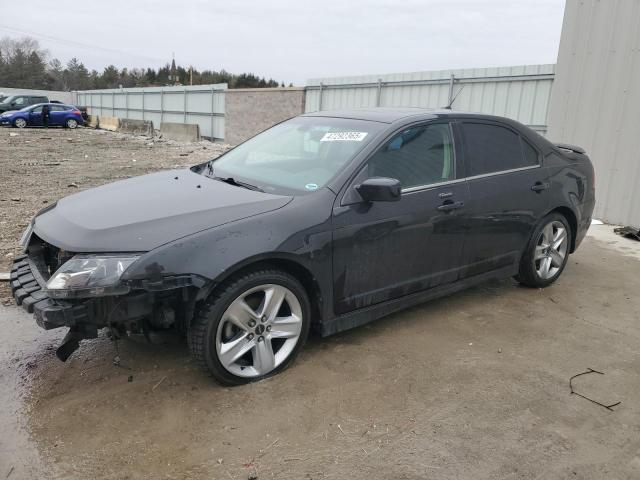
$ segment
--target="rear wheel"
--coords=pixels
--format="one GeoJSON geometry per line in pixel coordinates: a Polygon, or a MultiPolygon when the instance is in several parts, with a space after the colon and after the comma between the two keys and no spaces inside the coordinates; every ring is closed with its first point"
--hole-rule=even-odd
{"type": "Polygon", "coordinates": [[[557,280],[564,269],[568,260],[572,231],[565,217],[557,213],[553,213],[544,218],[533,233],[526,250],[521,260],[519,272],[516,279],[524,285],[536,288],[544,288],[557,280]]]}
{"type": "Polygon", "coordinates": [[[283,370],[294,360],[305,341],[308,334],[310,322],[310,304],[304,287],[293,276],[278,270],[257,270],[228,281],[221,285],[197,311],[188,335],[190,350],[198,362],[222,384],[237,385],[259,380],[278,373],[283,370]]]}
{"type": "Polygon", "coordinates": [[[24,128],[27,126],[27,122],[26,120],[22,118],[19,118],[14,121],[14,126],[18,128],[24,128]]]}
{"type": "Polygon", "coordinates": [[[67,119],[66,123],[66,127],[72,129],[73,129],[77,128],[78,124],[77,120],[73,119],[67,119]]]}

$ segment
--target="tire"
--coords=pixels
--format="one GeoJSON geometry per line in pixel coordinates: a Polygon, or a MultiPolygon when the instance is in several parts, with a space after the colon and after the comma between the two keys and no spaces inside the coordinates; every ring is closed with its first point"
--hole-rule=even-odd
{"type": "Polygon", "coordinates": [[[304,344],[309,333],[311,308],[306,291],[296,278],[280,270],[262,269],[249,272],[233,278],[220,285],[196,311],[188,333],[189,349],[200,366],[223,385],[240,385],[260,380],[274,375],[286,369],[293,361],[304,344]],[[274,301],[269,309],[269,299],[274,301]]]}
{"type": "Polygon", "coordinates": [[[534,231],[529,241],[520,263],[519,270],[516,280],[526,286],[534,288],[543,288],[552,284],[560,277],[567,263],[573,234],[567,219],[559,213],[552,213],[543,218],[534,231]]]}
{"type": "Polygon", "coordinates": [[[24,128],[27,126],[27,122],[23,118],[19,118],[15,120],[13,124],[15,128],[24,128]]]}
{"type": "Polygon", "coordinates": [[[70,129],[74,129],[77,128],[78,124],[77,120],[73,119],[69,118],[71,119],[67,119],[65,123],[65,126],[70,129]]]}

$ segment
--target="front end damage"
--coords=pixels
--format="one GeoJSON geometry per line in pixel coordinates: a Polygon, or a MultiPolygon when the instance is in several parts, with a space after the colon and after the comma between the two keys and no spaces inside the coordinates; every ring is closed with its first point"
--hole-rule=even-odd
{"type": "Polygon", "coordinates": [[[73,253],[66,252],[42,240],[34,234],[30,239],[25,255],[15,258],[10,274],[11,290],[16,303],[34,315],[38,326],[47,330],[64,327],[69,329],[56,353],[59,360],[66,361],[79,346],[81,340],[96,338],[100,329],[109,328],[112,338],[117,339],[129,333],[142,333],[147,335],[150,329],[176,327],[183,332],[195,305],[197,291],[204,285],[204,280],[196,276],[165,276],[130,282],[127,294],[86,298],[53,298],[46,290],[46,283],[66,261],[73,257],[73,253]]]}

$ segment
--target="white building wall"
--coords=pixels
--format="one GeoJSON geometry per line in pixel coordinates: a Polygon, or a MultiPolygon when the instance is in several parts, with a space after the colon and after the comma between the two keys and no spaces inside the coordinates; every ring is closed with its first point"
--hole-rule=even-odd
{"type": "Polygon", "coordinates": [[[611,223],[640,225],[640,109],[640,0],[567,0],[554,86],[550,105],[548,138],[553,141],[576,144],[586,149],[594,164],[596,172],[596,217],[611,223]]]}

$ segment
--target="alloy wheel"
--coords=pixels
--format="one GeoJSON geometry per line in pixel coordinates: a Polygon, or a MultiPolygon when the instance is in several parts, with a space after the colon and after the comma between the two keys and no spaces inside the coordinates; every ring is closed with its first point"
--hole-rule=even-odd
{"type": "Polygon", "coordinates": [[[299,300],[288,288],[275,284],[266,284],[249,289],[234,300],[224,312],[217,328],[215,345],[218,358],[225,369],[235,375],[248,378],[264,376],[274,370],[290,356],[298,342],[302,331],[302,308],[299,300]]]}
{"type": "Polygon", "coordinates": [[[66,123],[67,123],[67,127],[71,129],[75,129],[77,126],[78,125],[76,120],[72,119],[68,119],[66,123]]]}
{"type": "Polygon", "coordinates": [[[19,118],[15,120],[15,126],[19,128],[25,128],[27,124],[26,120],[22,119],[23,118],[19,118]]]}
{"type": "Polygon", "coordinates": [[[556,220],[546,225],[541,231],[536,244],[534,259],[534,267],[538,275],[542,279],[547,280],[552,278],[558,274],[564,263],[568,248],[568,238],[566,226],[561,222],[556,220]]]}

